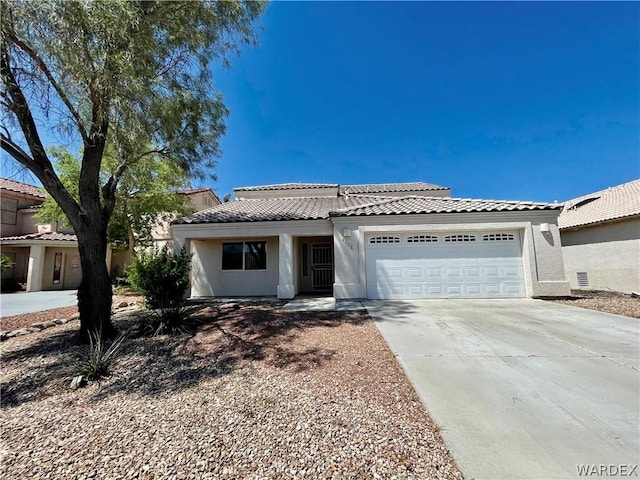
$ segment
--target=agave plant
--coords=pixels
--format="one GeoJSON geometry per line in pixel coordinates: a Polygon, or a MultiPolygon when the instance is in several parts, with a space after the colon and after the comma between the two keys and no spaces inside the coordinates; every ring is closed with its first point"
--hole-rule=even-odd
{"type": "Polygon", "coordinates": [[[110,367],[114,359],[122,353],[122,347],[126,338],[126,334],[121,334],[109,344],[107,344],[99,331],[91,331],[89,334],[89,341],[88,350],[81,360],[77,368],[77,373],[85,377],[90,380],[95,380],[103,377],[109,375],[110,367]]]}

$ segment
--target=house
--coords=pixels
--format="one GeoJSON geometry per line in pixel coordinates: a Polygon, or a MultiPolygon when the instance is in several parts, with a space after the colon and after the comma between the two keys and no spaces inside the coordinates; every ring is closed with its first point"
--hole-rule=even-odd
{"type": "Polygon", "coordinates": [[[315,183],[293,183],[235,188],[235,199],[172,222],[174,248],[186,247],[192,254],[191,297],[272,296],[288,299],[302,293],[331,294],[337,298],[482,298],[563,296],[571,292],[565,279],[557,220],[562,206],[557,204],[452,198],[448,188],[421,182],[361,185],[346,185],[315,183]]]}
{"type": "Polygon", "coordinates": [[[640,292],[640,179],[617,186],[586,195],[567,201],[559,217],[559,223],[566,276],[572,289],[611,290],[625,293],[640,292]]]}
{"type": "MultiPolygon", "coordinates": [[[[195,188],[191,189],[182,189],[175,192],[186,197],[189,201],[189,206],[196,212],[221,204],[221,202],[217,195],[209,188],[195,188]]],[[[170,228],[170,222],[166,220],[160,220],[154,226],[151,233],[153,245],[148,250],[159,250],[166,246],[171,249],[172,243],[170,228]]],[[[111,270],[115,274],[122,272],[133,260],[134,253],[126,248],[114,248],[112,253],[111,270]]]]}
{"type": "Polygon", "coordinates": [[[35,186],[0,177],[0,202],[2,214],[0,232],[0,252],[8,257],[12,263],[10,268],[2,270],[2,284],[24,285],[27,291],[77,289],[82,279],[77,241],[76,237],[71,230],[65,230],[59,223],[44,223],[36,219],[35,215],[46,198],[46,194],[35,186]]]}
{"type": "MultiPolygon", "coordinates": [[[[79,287],[82,277],[77,239],[72,229],[66,228],[60,222],[46,223],[34,217],[47,195],[42,189],[35,186],[0,177],[0,204],[2,212],[0,234],[0,251],[10,259],[11,267],[2,270],[2,284],[22,285],[28,291],[75,289],[79,287]]],[[[221,202],[209,187],[178,191],[190,199],[195,211],[211,207],[221,202]]],[[[109,248],[107,252],[107,264],[110,270],[121,268],[126,261],[117,249],[109,248]]],[[[161,247],[170,239],[167,224],[161,223],[154,230],[154,243],[161,247]]]]}

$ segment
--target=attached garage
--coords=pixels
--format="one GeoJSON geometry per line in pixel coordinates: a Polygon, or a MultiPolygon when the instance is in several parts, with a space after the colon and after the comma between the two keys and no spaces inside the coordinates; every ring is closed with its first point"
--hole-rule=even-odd
{"type": "Polygon", "coordinates": [[[518,231],[442,232],[430,232],[425,232],[368,234],[365,239],[367,297],[373,299],[448,298],[501,298],[526,296],[520,235],[518,231]]]}

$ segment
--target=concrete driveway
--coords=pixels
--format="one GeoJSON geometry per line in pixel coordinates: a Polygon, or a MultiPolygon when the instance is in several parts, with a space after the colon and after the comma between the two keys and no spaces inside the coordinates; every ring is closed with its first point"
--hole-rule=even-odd
{"type": "Polygon", "coordinates": [[[578,469],[597,468],[599,473],[617,473],[614,478],[622,478],[621,469],[635,477],[639,477],[640,433],[640,320],[530,299],[511,300],[432,300],[405,302],[393,301],[366,301],[365,306],[398,359],[433,418],[441,426],[443,436],[467,479],[560,479],[580,477],[578,469]]]}
{"type": "Polygon", "coordinates": [[[77,291],[73,290],[64,290],[60,291],[21,292],[0,294],[0,317],[10,316],[63,307],[73,306],[77,305],[77,291]]]}

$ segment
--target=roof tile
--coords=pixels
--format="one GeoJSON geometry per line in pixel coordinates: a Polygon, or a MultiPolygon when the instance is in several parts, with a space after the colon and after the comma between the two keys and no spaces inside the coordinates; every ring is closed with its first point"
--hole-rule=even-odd
{"type": "Polygon", "coordinates": [[[372,184],[346,185],[341,186],[340,193],[359,194],[367,194],[401,192],[411,192],[435,190],[448,190],[450,188],[422,182],[408,182],[404,183],[394,183],[372,184]]]}
{"type": "Polygon", "coordinates": [[[8,179],[4,178],[0,178],[0,189],[4,189],[6,190],[24,194],[43,199],[46,198],[46,194],[39,188],[35,186],[13,180],[8,179]]]}
{"type": "Polygon", "coordinates": [[[564,203],[565,207],[558,219],[560,229],[565,229],[617,220],[633,216],[640,215],[640,179],[638,179],[621,185],[572,199],[564,203]]]}
{"type": "Polygon", "coordinates": [[[17,236],[1,237],[0,241],[15,241],[24,240],[47,241],[67,241],[74,242],[78,240],[75,234],[70,234],[54,232],[48,232],[46,233],[35,233],[17,236]]]}
{"type": "Polygon", "coordinates": [[[561,209],[563,205],[542,203],[487,200],[458,199],[447,197],[425,197],[421,196],[393,197],[352,195],[335,197],[313,197],[303,198],[299,197],[267,199],[238,200],[216,206],[177,220],[173,224],[233,223],[238,222],[273,221],[327,219],[331,216],[349,216],[372,215],[478,212],[497,211],[554,210],[561,209]]]}
{"type": "Polygon", "coordinates": [[[476,212],[518,211],[535,210],[557,210],[563,207],[559,204],[496,200],[487,200],[440,197],[408,196],[387,199],[367,205],[345,209],[331,213],[335,216],[395,215],[410,214],[455,213],[476,212]]]}

